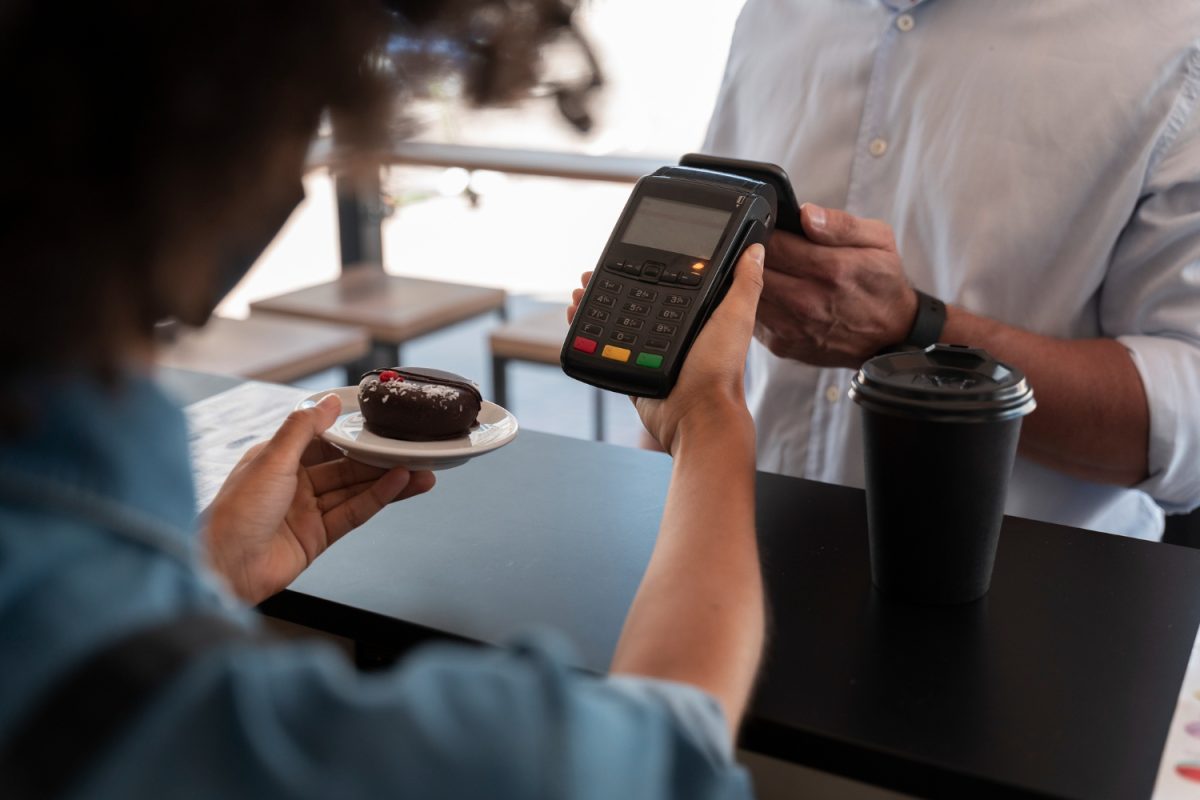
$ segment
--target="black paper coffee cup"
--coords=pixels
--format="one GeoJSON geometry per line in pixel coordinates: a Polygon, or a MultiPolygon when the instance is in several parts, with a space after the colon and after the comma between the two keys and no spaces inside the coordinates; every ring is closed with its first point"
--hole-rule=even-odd
{"type": "Polygon", "coordinates": [[[957,345],[936,345],[923,350],[880,355],[866,362],[853,379],[850,394],[862,409],[869,537],[872,581],[884,595],[918,602],[944,604],[967,602],[983,596],[989,588],[1009,479],[1016,452],[1022,418],[1035,408],[1033,394],[1020,370],[997,361],[984,351],[957,345]]]}

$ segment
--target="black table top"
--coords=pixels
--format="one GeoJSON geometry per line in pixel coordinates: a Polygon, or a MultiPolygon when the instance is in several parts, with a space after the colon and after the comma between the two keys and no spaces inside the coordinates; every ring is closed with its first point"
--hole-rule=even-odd
{"type": "MultiPolygon", "coordinates": [[[[740,743],[748,749],[913,794],[947,796],[1149,797],[1200,616],[1200,552],[1015,518],[1004,523],[991,592],[982,601],[950,609],[908,606],[885,601],[870,588],[864,497],[860,491],[760,472],[758,521],[772,621],[768,658],[740,743]]],[[[365,642],[405,644],[438,635],[496,644],[529,628],[550,627],[565,632],[577,645],[579,666],[604,670],[653,545],[671,466],[667,456],[522,430],[512,445],[441,474],[433,493],[395,505],[330,549],[288,589],[264,605],[268,613],[365,642]]],[[[174,374],[170,383],[186,399],[197,399],[222,387],[186,375],[174,374]]]]}

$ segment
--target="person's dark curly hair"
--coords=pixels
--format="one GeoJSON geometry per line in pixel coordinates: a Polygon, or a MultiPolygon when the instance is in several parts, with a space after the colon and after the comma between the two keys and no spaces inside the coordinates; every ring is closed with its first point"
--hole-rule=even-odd
{"type": "Polygon", "coordinates": [[[337,116],[340,134],[364,144],[383,130],[391,90],[368,56],[379,51],[388,30],[402,23],[409,32],[458,36],[493,50],[472,62],[480,100],[504,100],[534,75],[537,49],[515,9],[529,11],[543,21],[570,8],[563,0],[393,1],[387,10],[376,0],[128,0],[66,4],[31,0],[10,0],[0,7],[0,96],[5,99],[0,142],[0,427],[12,422],[13,396],[24,379],[58,365],[113,374],[131,343],[148,342],[154,322],[169,316],[200,325],[216,303],[215,264],[241,241],[261,238],[265,218],[296,191],[306,148],[325,109],[337,116]]]}

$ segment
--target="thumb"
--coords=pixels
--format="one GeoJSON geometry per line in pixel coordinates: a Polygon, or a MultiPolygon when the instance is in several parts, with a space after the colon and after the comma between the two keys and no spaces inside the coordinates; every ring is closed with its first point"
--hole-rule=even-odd
{"type": "Polygon", "coordinates": [[[302,456],[312,440],[330,427],[337,418],[341,410],[341,402],[337,395],[330,393],[321,398],[316,404],[306,408],[294,410],[266,444],[261,454],[263,458],[284,464],[290,468],[299,463],[302,456]]]}
{"type": "Polygon", "coordinates": [[[842,210],[826,208],[809,202],[801,205],[801,218],[805,233],[813,242],[828,246],[881,248],[886,249],[894,247],[894,241],[891,229],[887,224],[878,220],[859,217],[842,210]]]}
{"type": "Polygon", "coordinates": [[[801,218],[804,231],[812,241],[822,244],[834,246],[846,244],[844,240],[848,226],[842,217],[849,216],[835,209],[827,209],[808,201],[801,206],[801,218]]]}
{"type": "Polygon", "coordinates": [[[733,280],[727,293],[713,313],[712,321],[719,326],[730,326],[735,329],[744,326],[747,339],[749,337],[757,311],[758,303],[763,287],[763,266],[765,258],[765,250],[762,244],[753,244],[744,251],[735,268],[733,280]]]}

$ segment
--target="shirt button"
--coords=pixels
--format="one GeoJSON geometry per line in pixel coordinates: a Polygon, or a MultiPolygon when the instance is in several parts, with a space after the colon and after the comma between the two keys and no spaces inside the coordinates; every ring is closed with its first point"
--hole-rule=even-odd
{"type": "Polygon", "coordinates": [[[879,157],[885,154],[888,147],[888,143],[885,139],[877,137],[870,142],[868,147],[869,151],[872,156],[879,157]]]}
{"type": "Polygon", "coordinates": [[[836,403],[842,394],[838,386],[832,385],[826,389],[825,396],[827,401],[831,404],[836,403]]]}
{"type": "Polygon", "coordinates": [[[900,31],[905,32],[911,31],[915,25],[915,21],[912,15],[908,14],[902,14],[895,21],[896,26],[900,31]]]}

